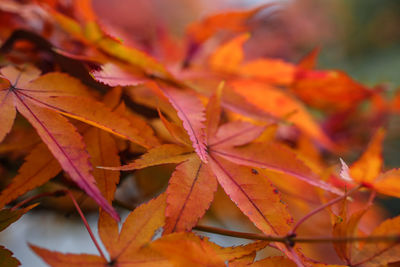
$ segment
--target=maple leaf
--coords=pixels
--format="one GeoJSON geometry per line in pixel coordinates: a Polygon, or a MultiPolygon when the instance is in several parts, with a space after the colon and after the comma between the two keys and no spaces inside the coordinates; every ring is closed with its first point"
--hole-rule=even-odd
{"type": "Polygon", "coordinates": [[[322,145],[333,150],[335,146],[322,130],[303,105],[302,103],[291,97],[286,93],[270,85],[252,80],[246,79],[241,80],[237,80],[230,82],[230,84],[236,92],[243,96],[247,101],[253,104],[260,109],[268,112],[276,117],[282,118],[292,123],[322,145]]]}
{"type": "Polygon", "coordinates": [[[19,168],[19,174],[13,178],[11,183],[4,189],[0,192],[0,207],[4,207],[8,203],[27,192],[43,184],[58,174],[62,169],[60,165],[44,143],[40,143],[28,154],[23,165],[19,168]]]}
{"type": "Polygon", "coordinates": [[[205,139],[204,130],[205,126],[203,123],[205,119],[204,115],[205,110],[199,99],[195,95],[188,92],[179,91],[173,88],[160,86],[160,90],[165,94],[173,106],[176,110],[179,117],[183,121],[183,126],[189,135],[191,141],[196,152],[199,156],[202,161],[207,162],[207,154],[205,144],[205,139]]]}
{"type": "MultiPolygon", "coordinates": [[[[47,148],[45,144],[41,143],[34,147],[25,159],[24,164],[20,167],[18,175],[12,179],[12,181],[0,194],[0,207],[1,207],[34,188],[42,185],[52,178],[56,176],[62,169],[58,162],[47,148]]],[[[83,129],[83,134],[90,157],[90,160],[93,166],[102,165],[119,164],[119,159],[115,141],[109,134],[97,128],[83,129]]],[[[114,195],[115,187],[119,180],[119,174],[111,171],[102,170],[95,168],[92,173],[101,192],[105,196],[107,200],[111,201],[114,195]]],[[[103,102],[110,107],[118,105],[121,93],[119,89],[109,91],[104,98],[103,102]]]]}
{"type": "Polygon", "coordinates": [[[295,65],[279,59],[262,58],[253,60],[243,63],[244,59],[243,44],[250,38],[250,34],[243,34],[234,38],[216,49],[210,58],[209,63],[214,70],[218,72],[222,72],[234,75],[242,78],[259,80],[269,84],[284,85],[290,85],[294,80],[297,69],[295,65]]]}
{"type": "Polygon", "coordinates": [[[200,259],[201,263],[208,262],[218,263],[218,266],[224,266],[224,261],[227,261],[250,254],[265,247],[269,242],[257,242],[243,246],[224,248],[210,242],[205,238],[200,238],[191,233],[177,233],[170,235],[166,235],[152,242],[155,231],[162,227],[165,221],[166,198],[166,194],[162,194],[149,202],[140,206],[130,213],[123,224],[120,231],[117,223],[106,212],[101,212],[98,223],[99,235],[109,254],[109,261],[99,256],[86,254],[66,254],[49,250],[32,245],[30,245],[31,249],[43,259],[44,261],[52,266],[79,266],[86,265],[96,267],[105,266],[172,266],[171,263],[182,262],[192,259],[196,254],[190,255],[190,253],[180,253],[185,249],[190,249],[198,252],[197,256],[201,255],[200,259]]]}
{"type": "Polygon", "coordinates": [[[293,84],[290,88],[295,94],[307,104],[314,107],[332,112],[344,111],[355,107],[357,104],[371,96],[373,94],[363,85],[358,83],[352,79],[345,73],[341,71],[336,71],[330,70],[326,71],[312,70],[298,70],[293,84]]]}
{"type": "Polygon", "coordinates": [[[383,164],[382,149],[382,143],[386,132],[382,129],[379,129],[372,138],[367,148],[358,160],[349,167],[343,162],[342,167],[341,176],[349,177],[352,181],[383,194],[396,197],[400,197],[400,182],[399,184],[400,172],[398,169],[392,169],[382,173],[383,164]]]}
{"type": "MultiPolygon", "coordinates": [[[[150,242],[156,230],[163,226],[164,221],[165,201],[165,194],[142,205],[129,214],[119,232],[118,223],[105,213],[101,212],[99,220],[99,235],[109,253],[110,261],[119,266],[131,266],[141,264],[148,264],[151,266],[158,264],[163,267],[167,261],[161,257],[142,247],[150,242]]],[[[46,262],[52,266],[80,266],[84,265],[93,266],[109,266],[109,262],[100,256],[84,254],[65,254],[47,250],[30,244],[33,251],[41,257],[46,262]]]]}
{"type": "Polygon", "coordinates": [[[125,65],[129,65],[137,70],[141,71],[145,74],[152,76],[156,76],[170,80],[174,80],[173,76],[168,71],[162,64],[146,53],[132,47],[126,46],[116,39],[107,34],[99,25],[95,13],[92,9],[91,1],[84,0],[84,5],[81,3],[73,5],[77,13],[84,14],[80,23],[69,17],[68,17],[54,9],[47,9],[49,14],[62,29],[78,40],[83,42],[89,47],[95,50],[96,55],[95,57],[101,62],[105,63],[111,61],[118,65],[125,65]]]}
{"type": "MultiPolygon", "coordinates": [[[[185,145],[165,145],[151,149],[140,158],[125,166],[108,168],[115,170],[124,170],[137,169],[162,164],[182,162],[176,168],[171,177],[167,191],[166,221],[164,235],[172,232],[189,231],[203,215],[210,205],[217,187],[216,179],[237,206],[243,211],[258,228],[268,235],[284,235],[289,232],[292,219],[286,209],[286,205],[281,202],[279,193],[268,180],[249,167],[233,164],[238,161],[242,164],[254,167],[260,167],[282,172],[299,177],[313,184],[329,190],[335,191],[332,187],[313,178],[313,174],[290,150],[275,144],[258,144],[236,147],[248,144],[262,133],[265,127],[245,122],[230,122],[219,127],[219,119],[221,88],[210,100],[206,108],[207,122],[206,132],[215,134],[206,137],[209,156],[208,162],[202,162],[197,154],[184,149],[185,145]],[[265,155],[271,149],[271,156],[265,155]]],[[[279,248],[290,255],[283,244],[277,244],[279,248]]],[[[171,126],[165,126],[171,131],[171,126]]]]}
{"type": "MultiPolygon", "coordinates": [[[[334,221],[332,234],[334,237],[343,238],[354,237],[357,233],[359,223],[362,218],[369,209],[372,203],[369,203],[359,210],[355,212],[350,215],[348,213],[348,202],[347,198],[344,198],[338,215],[336,216],[334,221]]],[[[336,252],[339,257],[348,264],[352,264],[352,256],[355,250],[355,243],[344,242],[342,243],[335,243],[334,246],[336,252]]]]}
{"type": "Polygon", "coordinates": [[[357,254],[354,255],[352,262],[354,265],[371,266],[385,266],[389,263],[396,262],[400,261],[400,248],[399,244],[400,226],[400,217],[398,216],[391,219],[387,219],[372,231],[371,236],[397,236],[397,239],[392,242],[380,242],[368,243],[364,244],[357,254]]]}
{"type": "Polygon", "coordinates": [[[259,12],[262,10],[271,6],[271,4],[265,4],[249,10],[241,11],[232,11],[224,13],[221,13],[209,16],[200,21],[191,24],[187,26],[186,31],[186,37],[188,41],[188,48],[186,53],[185,60],[183,65],[187,67],[194,56],[200,47],[201,44],[205,42],[218,32],[222,30],[227,30],[233,32],[241,32],[245,31],[249,28],[246,24],[246,22],[259,12]]]}
{"type": "Polygon", "coordinates": [[[39,72],[35,69],[28,66],[25,70],[19,71],[12,67],[1,68],[2,75],[9,86],[0,91],[3,96],[2,101],[6,107],[6,111],[11,111],[7,120],[12,122],[5,124],[10,128],[15,116],[15,108],[29,121],[52,153],[59,162],[61,166],[80,187],[116,218],[119,218],[110,204],[106,202],[99,190],[95,185],[95,180],[91,173],[91,167],[88,161],[88,155],[81,137],[77,132],[74,126],[67,121],[63,116],[57,114],[57,112],[73,118],[78,119],[122,137],[137,141],[133,136],[138,137],[140,145],[149,146],[139,135],[137,130],[130,126],[129,121],[113,112],[100,103],[87,98],[76,96],[76,94],[85,92],[85,88],[72,78],[55,73],[39,77],[39,72]],[[55,84],[51,83],[56,77],[61,79],[55,84]],[[87,110],[84,105],[90,105],[94,110],[87,110]]]}

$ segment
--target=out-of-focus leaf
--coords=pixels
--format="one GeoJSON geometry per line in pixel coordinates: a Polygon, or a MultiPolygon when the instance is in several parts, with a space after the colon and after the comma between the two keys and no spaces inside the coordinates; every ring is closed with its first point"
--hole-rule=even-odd
{"type": "MultiPolygon", "coordinates": [[[[400,251],[399,238],[397,238],[397,241],[389,242],[372,242],[364,244],[359,253],[354,256],[352,263],[355,264],[363,262],[362,266],[386,266],[388,263],[400,261],[400,251]]],[[[394,217],[396,218],[389,219],[380,224],[371,234],[371,236],[400,236],[400,217],[394,217]]]]}
{"type": "Polygon", "coordinates": [[[42,260],[51,266],[58,267],[66,267],[71,266],[75,267],[81,266],[96,267],[107,266],[107,261],[103,258],[99,256],[95,255],[85,254],[76,254],[66,253],[66,254],[58,252],[52,251],[30,244],[30,248],[39,256],[40,256],[42,260]]]}
{"type": "Polygon", "coordinates": [[[366,150],[358,160],[351,165],[350,170],[350,175],[356,182],[369,184],[373,183],[376,178],[382,170],[383,165],[382,148],[382,144],[385,134],[385,130],[381,129],[376,132],[366,150]]]}
{"type": "Polygon", "coordinates": [[[329,111],[343,111],[352,108],[371,95],[371,92],[364,86],[350,78],[347,74],[341,71],[322,71],[306,70],[297,72],[296,79],[291,89],[295,94],[307,104],[313,107],[329,111]]]}
{"type": "Polygon", "coordinates": [[[318,142],[328,148],[334,148],[335,146],[332,142],[325,134],[303,105],[298,101],[289,95],[269,85],[251,80],[242,80],[238,81],[230,82],[236,92],[243,96],[246,100],[261,109],[273,115],[282,119],[285,119],[295,125],[304,132],[318,142]]]}
{"type": "Polygon", "coordinates": [[[0,261],[3,267],[15,267],[21,265],[21,264],[17,258],[13,257],[13,253],[7,249],[3,246],[0,246],[0,261]]]}

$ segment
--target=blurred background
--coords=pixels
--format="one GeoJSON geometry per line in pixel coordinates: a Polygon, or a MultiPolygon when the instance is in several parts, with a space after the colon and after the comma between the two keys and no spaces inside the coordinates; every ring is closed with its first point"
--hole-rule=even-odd
{"type": "MultiPolygon", "coordinates": [[[[211,14],[234,9],[244,9],[271,2],[277,3],[265,10],[252,19],[252,39],[245,46],[249,58],[266,57],[280,58],[296,63],[306,54],[316,47],[321,49],[317,67],[324,69],[340,69],[345,71],[356,80],[372,87],[378,85],[384,87],[388,96],[393,95],[400,83],[400,1],[396,0],[290,0],[274,1],[212,0],[113,0],[93,0],[94,8],[103,27],[111,34],[145,51],[155,53],[160,33],[170,32],[172,41],[178,46],[184,35],[186,26],[190,23],[211,14]]],[[[21,261],[24,266],[44,266],[43,262],[30,251],[28,247],[23,245],[25,240],[44,247],[64,252],[96,253],[96,250],[79,218],[73,215],[57,214],[42,211],[28,214],[0,234],[0,243],[5,244],[21,261]]],[[[389,118],[389,134],[384,148],[386,168],[400,166],[400,159],[397,155],[400,148],[399,131],[399,119],[389,118]]],[[[213,236],[213,241],[225,245],[234,243],[241,244],[245,241],[213,236]]],[[[399,213],[399,203],[392,200],[384,202],[394,215],[399,213]]],[[[97,232],[97,215],[90,215],[89,220],[94,232],[97,232]]],[[[129,184],[128,188],[135,191],[135,184],[129,184]]],[[[235,229],[240,229],[241,225],[234,225],[235,229]]],[[[126,215],[126,211],[120,211],[126,215]]]]}

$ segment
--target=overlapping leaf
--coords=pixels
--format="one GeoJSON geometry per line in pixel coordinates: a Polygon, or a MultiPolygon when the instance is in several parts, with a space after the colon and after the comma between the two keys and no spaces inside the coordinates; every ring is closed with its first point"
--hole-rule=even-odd
{"type": "MultiPolygon", "coordinates": [[[[92,197],[106,210],[116,218],[118,217],[110,204],[106,202],[99,190],[95,185],[95,180],[91,173],[91,168],[82,138],[77,132],[74,126],[67,121],[63,116],[57,114],[56,112],[81,120],[117,135],[132,140],[148,148],[150,142],[156,141],[153,135],[148,142],[140,136],[139,131],[130,125],[130,122],[100,103],[91,99],[77,96],[78,93],[85,93],[85,88],[72,78],[56,73],[50,74],[37,78],[39,73],[35,68],[27,67],[24,71],[11,67],[1,69],[2,76],[9,81],[9,86],[0,91],[4,94],[4,101],[10,101],[23,116],[30,122],[61,166],[70,176],[88,195],[92,197]],[[63,84],[51,83],[56,77],[61,77],[63,84]],[[95,106],[95,110],[87,109],[85,105],[95,106]]],[[[10,116],[14,115],[11,111],[10,116]]]]}

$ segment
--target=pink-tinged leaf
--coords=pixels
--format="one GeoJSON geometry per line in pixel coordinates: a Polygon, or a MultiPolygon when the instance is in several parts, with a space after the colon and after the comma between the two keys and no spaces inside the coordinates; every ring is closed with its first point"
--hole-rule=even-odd
{"type": "Polygon", "coordinates": [[[4,207],[3,206],[36,187],[40,186],[58,174],[61,170],[60,165],[48,149],[44,143],[39,143],[29,154],[25,159],[24,164],[20,167],[18,175],[12,179],[11,183],[0,193],[0,207],[4,207]]]}
{"type": "Polygon", "coordinates": [[[11,130],[16,115],[16,111],[13,103],[13,99],[11,94],[9,90],[8,89],[9,87],[2,88],[3,86],[3,81],[7,82],[9,86],[9,82],[5,80],[0,78],[0,111],[1,109],[0,116],[0,142],[2,142],[5,137],[11,130]]]}
{"type": "Polygon", "coordinates": [[[126,165],[118,167],[100,167],[102,168],[112,170],[122,170],[126,171],[129,170],[142,169],[144,168],[162,164],[166,164],[179,163],[188,159],[194,153],[192,149],[187,147],[182,146],[173,144],[165,144],[158,147],[153,148],[143,155],[138,159],[126,165]]]}
{"type": "Polygon", "coordinates": [[[265,168],[274,171],[287,174],[306,182],[312,185],[339,195],[343,194],[340,190],[329,184],[321,180],[318,180],[316,175],[301,161],[299,160],[294,152],[288,148],[282,145],[274,143],[253,143],[243,147],[234,147],[236,148],[228,147],[218,148],[209,151],[211,151],[235,163],[252,167],[256,167],[265,168]]]}
{"type": "MultiPolygon", "coordinates": [[[[250,168],[231,163],[211,153],[210,156],[210,165],[212,170],[217,177],[218,181],[225,191],[240,209],[261,231],[267,235],[277,235],[275,236],[285,235],[290,231],[293,220],[288,211],[286,205],[282,203],[278,190],[264,177],[252,171],[250,168]]],[[[276,244],[283,252],[288,253],[283,244],[276,244]]]]}
{"type": "Polygon", "coordinates": [[[112,63],[107,63],[101,66],[101,70],[95,70],[91,72],[91,73],[96,80],[107,85],[112,86],[133,86],[141,84],[145,81],[144,75],[135,77],[131,72],[127,72],[116,65],[112,63]]]}
{"type": "Polygon", "coordinates": [[[202,162],[194,153],[193,156],[186,161],[177,166],[170,179],[167,191],[166,223],[164,227],[164,235],[172,232],[189,231],[195,226],[198,221],[209,207],[213,199],[217,186],[217,180],[207,165],[202,162]]]}
{"type": "Polygon", "coordinates": [[[217,147],[228,146],[238,146],[246,144],[254,140],[259,136],[260,136],[265,129],[265,127],[252,124],[248,122],[240,121],[234,121],[221,125],[218,130],[215,136],[209,138],[209,146],[213,148],[217,147]]]}
{"type": "Polygon", "coordinates": [[[31,101],[16,92],[14,101],[18,110],[32,125],[36,130],[43,141],[47,145],[49,149],[65,171],[70,175],[71,179],[100,205],[105,210],[112,215],[115,219],[119,220],[119,216],[110,204],[104,198],[95,184],[95,180],[91,173],[91,167],[89,163],[89,157],[86,151],[82,138],[78,133],[73,125],[69,123],[67,119],[60,115],[47,109],[36,106],[31,101]]]}
{"type": "Polygon", "coordinates": [[[88,267],[96,267],[107,266],[107,260],[99,256],[87,254],[66,254],[41,248],[30,244],[30,248],[45,262],[51,266],[56,267],[79,267],[83,266],[88,267]]]}
{"type": "Polygon", "coordinates": [[[201,102],[196,95],[191,93],[178,90],[168,87],[159,87],[162,91],[167,97],[172,105],[176,110],[179,117],[183,121],[183,126],[188,133],[194,149],[200,158],[203,162],[207,162],[207,153],[205,143],[204,123],[205,119],[205,109],[201,102]]]}
{"type": "Polygon", "coordinates": [[[54,95],[45,95],[32,92],[23,91],[18,93],[29,99],[36,105],[39,105],[53,110],[67,116],[84,122],[109,132],[122,138],[127,139],[144,147],[149,148],[156,145],[157,140],[152,139],[142,136],[141,132],[132,125],[131,124],[128,119],[114,112],[112,112],[110,108],[99,102],[95,101],[90,98],[75,96],[69,96],[53,94],[54,95]],[[89,106],[91,107],[90,109],[86,108],[89,106]]]}

